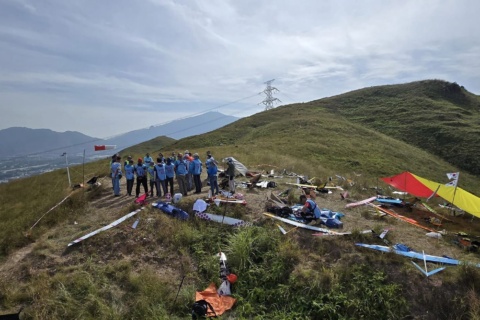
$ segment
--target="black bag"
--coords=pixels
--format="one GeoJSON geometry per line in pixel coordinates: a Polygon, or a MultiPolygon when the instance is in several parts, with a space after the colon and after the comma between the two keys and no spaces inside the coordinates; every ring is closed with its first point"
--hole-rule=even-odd
{"type": "Polygon", "coordinates": [[[217,316],[211,304],[205,300],[199,300],[194,303],[192,307],[192,319],[206,319],[206,317],[209,311],[208,309],[210,308],[214,315],[214,317],[218,317],[217,316]]]}

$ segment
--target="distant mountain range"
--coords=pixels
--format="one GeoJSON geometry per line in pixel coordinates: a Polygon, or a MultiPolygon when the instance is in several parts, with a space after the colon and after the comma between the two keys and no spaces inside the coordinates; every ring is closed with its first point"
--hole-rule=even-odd
{"type": "Polygon", "coordinates": [[[205,133],[212,131],[238,120],[239,118],[222,114],[218,112],[210,112],[193,117],[177,120],[161,125],[151,127],[147,129],[141,129],[132,131],[104,141],[105,144],[114,145],[121,149],[146,141],[147,141],[159,136],[166,136],[177,140],[187,137],[205,133]]]}
{"type": "Polygon", "coordinates": [[[78,132],[69,131],[65,132],[57,132],[47,129],[35,129],[16,127],[0,130],[0,183],[8,182],[13,179],[27,177],[66,167],[67,162],[71,165],[83,163],[83,155],[85,151],[85,162],[101,158],[110,157],[113,153],[158,137],[162,141],[174,140],[209,132],[236,121],[238,117],[228,116],[218,112],[209,112],[198,116],[173,121],[163,125],[153,126],[149,128],[131,131],[106,140],[88,136],[78,132]],[[117,145],[116,150],[110,150],[95,152],[94,145],[104,145],[117,145]],[[60,156],[65,152],[67,153],[67,157],[60,156]]]}
{"type": "Polygon", "coordinates": [[[84,148],[88,156],[94,154],[92,146],[102,144],[113,145],[117,145],[117,151],[139,143],[150,140],[159,136],[167,136],[175,139],[179,139],[190,136],[205,133],[214,130],[238,120],[237,117],[230,116],[217,112],[209,112],[204,114],[196,116],[173,121],[162,125],[152,126],[147,129],[141,129],[128,132],[105,140],[85,135],[81,133],[72,131],[62,132],[57,132],[47,129],[33,129],[22,127],[14,127],[0,130],[0,157],[12,157],[44,153],[54,154],[66,152],[73,154],[83,153],[84,148]]]}
{"type": "Polygon", "coordinates": [[[73,131],[57,132],[47,129],[33,129],[22,127],[13,127],[1,130],[0,131],[0,157],[10,157],[34,154],[54,149],[70,146],[82,145],[98,139],[73,131]]]}

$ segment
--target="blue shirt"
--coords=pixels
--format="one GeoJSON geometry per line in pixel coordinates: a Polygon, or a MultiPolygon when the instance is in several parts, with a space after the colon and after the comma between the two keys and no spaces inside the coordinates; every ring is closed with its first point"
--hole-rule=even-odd
{"type": "Polygon", "coordinates": [[[174,171],[175,167],[173,163],[169,164],[171,165],[167,164],[165,165],[165,169],[166,177],[169,178],[173,178],[175,173],[174,171]]]}
{"type": "Polygon", "coordinates": [[[138,164],[134,166],[136,175],[138,176],[136,177],[141,177],[146,175],[146,169],[145,165],[142,164],[138,165],[138,164]]]}
{"type": "Polygon", "coordinates": [[[202,162],[198,159],[194,159],[190,164],[189,172],[194,175],[200,175],[202,171],[202,162]]]}
{"type": "Polygon", "coordinates": [[[153,158],[150,156],[147,157],[146,155],[144,158],[144,165],[145,163],[148,167],[149,165],[150,164],[148,163],[153,162],[153,158]]]}
{"type": "Polygon", "coordinates": [[[210,176],[216,175],[218,173],[218,169],[216,164],[215,164],[213,160],[209,159],[206,162],[207,170],[207,174],[210,176]]]}
{"type": "Polygon", "coordinates": [[[313,200],[307,199],[306,204],[305,204],[307,207],[309,212],[307,213],[310,213],[314,215],[316,219],[319,219],[321,214],[321,210],[319,209],[317,205],[313,200]]]}
{"type": "Polygon", "coordinates": [[[113,178],[117,177],[117,176],[122,174],[121,168],[121,164],[118,162],[113,162],[111,166],[111,177],[113,178]]]}
{"type": "Polygon", "coordinates": [[[125,171],[126,177],[127,180],[131,180],[134,179],[134,166],[129,164],[128,164],[124,167],[125,171]]]}
{"type": "MultiPolygon", "coordinates": [[[[156,173],[156,179],[162,181],[166,179],[166,169],[164,164],[162,163],[157,163],[156,167],[155,165],[156,173]]],[[[173,171],[172,173],[172,178],[173,176],[173,171]]]]}
{"type": "Polygon", "coordinates": [[[154,166],[149,166],[147,170],[149,178],[150,181],[154,181],[155,179],[155,170],[154,166]]]}
{"type": "Polygon", "coordinates": [[[183,175],[187,174],[187,168],[186,164],[184,160],[177,160],[175,163],[175,170],[177,175],[183,175]]]}

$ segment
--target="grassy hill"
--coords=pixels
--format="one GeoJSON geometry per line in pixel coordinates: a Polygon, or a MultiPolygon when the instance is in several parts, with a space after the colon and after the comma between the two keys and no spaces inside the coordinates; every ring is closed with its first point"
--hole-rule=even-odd
{"type": "Polygon", "coordinates": [[[396,139],[418,147],[443,159],[462,170],[476,175],[480,175],[480,146],[477,142],[480,138],[480,97],[469,92],[458,84],[437,80],[429,80],[398,85],[382,86],[359,90],[333,97],[309,102],[310,107],[323,107],[351,121],[385,134],[396,139]]]}
{"type": "MultiPolygon", "coordinates": [[[[211,207],[209,211],[246,220],[254,225],[247,228],[232,228],[191,218],[188,222],[178,221],[148,206],[138,214],[139,224],[135,230],[131,228],[134,218],[69,248],[70,241],[99,228],[138,208],[131,197],[114,198],[108,176],[109,159],[71,168],[72,182],[77,183],[94,176],[100,176],[100,188],[71,190],[67,185],[66,171],[61,170],[0,185],[0,313],[12,312],[25,304],[25,319],[188,319],[195,291],[205,289],[211,281],[218,283],[218,260],[213,256],[220,250],[227,253],[229,265],[239,278],[234,287],[235,307],[221,319],[478,319],[480,312],[480,271],[472,266],[450,267],[431,278],[425,278],[406,258],[358,249],[354,242],[385,244],[376,237],[358,233],[364,229],[374,229],[377,233],[390,227],[387,239],[392,243],[401,242],[430,254],[446,254],[465,261],[480,262],[478,253],[464,251],[452,243],[454,231],[465,231],[475,235],[480,234],[480,222],[470,216],[450,217],[455,221],[442,225],[451,233],[440,240],[425,237],[425,231],[388,217],[379,217],[375,212],[363,207],[346,211],[338,193],[318,195],[317,202],[320,206],[345,213],[344,230],[354,232],[351,237],[315,237],[305,230],[294,230],[283,236],[273,222],[262,216],[270,189],[238,189],[247,199],[247,206],[211,207]],[[63,203],[49,210],[68,196],[63,203]]],[[[360,98],[365,90],[364,99],[374,99],[373,89],[391,93],[383,98],[385,105],[396,96],[405,95],[405,107],[426,114],[409,121],[411,126],[422,126],[421,118],[430,115],[414,101],[424,101],[429,93],[439,105],[446,105],[451,109],[468,107],[460,97],[457,104],[452,97],[441,99],[433,86],[430,93],[428,87],[438,81],[365,89],[318,101],[281,107],[251,116],[209,133],[174,141],[160,137],[121,152],[122,157],[130,153],[136,159],[148,152],[154,156],[160,151],[166,154],[187,149],[203,156],[208,149],[218,159],[232,155],[253,170],[268,170],[296,172],[326,182],[330,177],[348,191],[352,199],[363,199],[375,194],[374,188],[381,187],[387,193],[391,192],[378,178],[408,170],[432,180],[445,181],[445,173],[460,170],[432,151],[419,147],[410,140],[395,137],[396,131],[383,131],[365,122],[373,118],[377,109],[368,116],[367,107],[355,117],[345,113],[348,97],[360,98]],[[337,179],[336,174],[351,179],[352,183],[337,179]]],[[[480,195],[476,172],[462,172],[459,186],[480,195]]],[[[208,188],[204,187],[200,196],[191,195],[183,199],[179,206],[191,214],[194,199],[206,196],[208,188]]],[[[277,193],[288,188],[292,178],[277,179],[277,193]]],[[[404,215],[422,220],[422,212],[398,209],[404,215]]],[[[444,126],[444,122],[429,119],[428,126],[444,126]]],[[[301,193],[293,188],[289,201],[295,201],[301,193]]],[[[476,147],[462,144],[461,151],[476,147]]]]}

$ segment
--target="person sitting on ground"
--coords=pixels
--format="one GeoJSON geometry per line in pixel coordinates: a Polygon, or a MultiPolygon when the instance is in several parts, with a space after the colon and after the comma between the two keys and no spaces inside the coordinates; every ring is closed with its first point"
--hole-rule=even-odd
{"type": "Polygon", "coordinates": [[[301,195],[300,198],[300,202],[303,206],[301,210],[301,214],[304,219],[308,222],[319,219],[320,217],[321,212],[314,200],[310,199],[307,199],[306,195],[301,195]]]}

